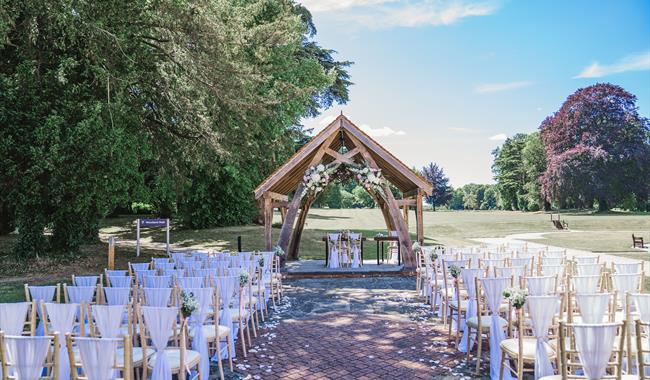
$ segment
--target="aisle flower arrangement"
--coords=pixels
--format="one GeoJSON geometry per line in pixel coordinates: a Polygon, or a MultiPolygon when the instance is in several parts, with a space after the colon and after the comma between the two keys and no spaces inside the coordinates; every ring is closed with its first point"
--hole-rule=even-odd
{"type": "Polygon", "coordinates": [[[197,301],[194,297],[193,293],[181,292],[181,312],[184,318],[188,318],[198,309],[199,305],[197,301]]]}
{"type": "Polygon", "coordinates": [[[525,304],[528,293],[526,289],[523,289],[511,287],[504,290],[503,293],[504,298],[511,301],[513,306],[517,309],[521,309],[525,304]]]}

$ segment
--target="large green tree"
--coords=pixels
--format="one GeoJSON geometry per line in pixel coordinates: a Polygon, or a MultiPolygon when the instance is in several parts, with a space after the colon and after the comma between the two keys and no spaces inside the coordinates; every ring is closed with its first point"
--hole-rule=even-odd
{"type": "Polygon", "coordinates": [[[80,243],[97,237],[98,220],[116,208],[137,200],[153,203],[161,214],[177,214],[194,227],[247,222],[255,211],[250,189],[287,157],[307,138],[299,123],[300,117],[313,115],[334,102],[347,102],[348,62],[334,61],[331,50],[320,48],[312,39],[315,32],[308,10],[288,0],[181,0],[51,1],[27,0],[18,2],[0,2],[0,142],[0,215],[14,221],[2,224],[5,231],[15,225],[20,233],[15,253],[27,259],[47,250],[63,253],[74,252],[80,243]],[[46,228],[52,231],[51,238],[43,233],[46,228]]]}

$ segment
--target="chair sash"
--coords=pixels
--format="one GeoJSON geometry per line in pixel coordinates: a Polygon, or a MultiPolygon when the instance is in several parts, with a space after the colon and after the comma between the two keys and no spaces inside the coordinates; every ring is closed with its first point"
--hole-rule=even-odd
{"type": "Polygon", "coordinates": [[[538,296],[547,295],[555,293],[555,285],[556,277],[552,276],[541,276],[537,277],[525,277],[526,285],[528,289],[529,295],[534,296],[538,296]]]}
{"type": "Polygon", "coordinates": [[[602,265],[597,263],[595,264],[577,264],[576,267],[576,271],[579,276],[586,276],[601,275],[602,265]]]}
{"type": "Polygon", "coordinates": [[[639,314],[640,320],[646,323],[650,322],[650,294],[630,293],[630,298],[631,296],[634,306],[635,304],[635,309],[639,314]]]}
{"type": "Polygon", "coordinates": [[[571,282],[573,289],[576,293],[596,293],[598,289],[598,284],[601,276],[595,275],[588,275],[586,276],[574,276],[570,277],[571,282]]]}
{"type": "MultiPolygon", "coordinates": [[[[218,278],[219,284],[218,288],[220,299],[223,305],[220,316],[220,324],[232,329],[234,324],[230,307],[235,290],[239,285],[239,276],[226,276],[218,278]]],[[[230,338],[231,352],[235,355],[234,338],[234,330],[230,338]]]]}
{"type": "Polygon", "coordinates": [[[42,372],[52,339],[50,336],[36,337],[10,336],[5,336],[8,359],[12,366],[17,379],[39,379],[42,372]]]}
{"type": "Polygon", "coordinates": [[[94,320],[101,337],[106,338],[116,338],[120,337],[120,328],[124,314],[126,311],[125,305],[92,305],[91,309],[94,320]]]}
{"type": "Polygon", "coordinates": [[[554,372],[549,356],[548,358],[547,349],[548,331],[552,323],[559,300],[558,296],[553,295],[551,296],[533,296],[527,297],[526,303],[528,304],[528,309],[532,324],[534,335],[536,339],[536,351],[534,371],[536,380],[544,376],[552,376],[554,372]]]}
{"type": "Polygon", "coordinates": [[[634,293],[638,292],[640,284],[641,278],[641,273],[634,273],[622,274],[616,273],[611,275],[614,289],[618,292],[620,304],[626,307],[626,292],[630,293],[634,293]]]}
{"type": "Polygon", "coordinates": [[[590,380],[594,380],[601,379],[605,374],[607,365],[611,356],[614,345],[613,342],[616,337],[619,324],[613,323],[595,325],[591,324],[579,324],[573,326],[576,348],[586,377],[590,380]]]}
{"type": "Polygon", "coordinates": [[[110,277],[115,276],[126,276],[128,275],[128,271],[126,270],[111,270],[105,269],[105,272],[106,276],[110,277]]]}
{"type": "Polygon", "coordinates": [[[148,306],[156,307],[160,308],[164,308],[168,306],[170,301],[172,288],[143,288],[144,293],[145,303],[148,306]]]}
{"type": "Polygon", "coordinates": [[[131,285],[131,277],[129,276],[117,276],[109,275],[108,277],[110,286],[113,287],[121,288],[130,287],[131,285]]]}
{"type": "Polygon", "coordinates": [[[564,275],[565,266],[561,264],[557,265],[543,265],[541,266],[541,270],[542,276],[553,276],[557,275],[559,277],[563,277],[564,275]]]}
{"type": "Polygon", "coordinates": [[[495,272],[497,277],[512,277],[515,284],[519,284],[521,277],[525,276],[526,268],[525,266],[514,266],[510,267],[500,267],[495,268],[495,272]]]}
{"type": "Polygon", "coordinates": [[[65,288],[67,292],[69,301],[71,303],[92,303],[96,290],[96,286],[66,286],[65,288]]]}
{"type": "Polygon", "coordinates": [[[204,278],[202,277],[182,277],[177,279],[178,285],[182,288],[180,289],[191,288],[199,288],[203,287],[204,282],[204,278]]]}
{"type": "MultiPolygon", "coordinates": [[[[479,280],[484,289],[488,308],[491,314],[490,335],[490,373],[491,379],[496,380],[500,378],[500,368],[501,356],[500,343],[505,337],[505,333],[501,327],[499,321],[499,310],[503,297],[503,291],[511,285],[511,278],[495,277],[493,278],[484,278],[479,280]]],[[[512,380],[508,371],[504,371],[503,380],[512,380]]]]}
{"type": "Polygon", "coordinates": [[[468,304],[465,319],[462,323],[463,335],[458,348],[459,352],[466,352],[472,348],[474,344],[474,339],[471,339],[468,347],[467,339],[469,332],[466,325],[466,321],[469,319],[477,316],[476,288],[475,283],[475,278],[483,278],[485,271],[479,268],[474,268],[470,269],[461,269],[461,275],[468,297],[468,304]]]}
{"type": "MultiPolygon", "coordinates": [[[[29,286],[28,288],[32,299],[39,305],[40,301],[49,302],[54,300],[56,290],[56,286],[29,286]]],[[[40,336],[44,335],[44,328],[42,312],[40,307],[37,307],[37,312],[39,319],[39,323],[36,330],[36,335],[40,336]]]]}
{"type": "Polygon", "coordinates": [[[329,250],[328,255],[329,253],[328,267],[332,269],[339,268],[340,266],[338,255],[338,248],[337,246],[340,234],[334,233],[332,234],[328,234],[329,246],[329,250]]]}
{"type": "Polygon", "coordinates": [[[525,267],[528,269],[531,267],[532,263],[531,264],[532,261],[530,257],[521,257],[517,258],[511,258],[510,261],[512,266],[515,267],[525,267]]]}
{"type": "Polygon", "coordinates": [[[164,262],[156,264],[155,265],[156,269],[162,274],[162,271],[167,270],[175,269],[175,266],[176,264],[172,262],[164,262]]]}
{"type": "Polygon", "coordinates": [[[158,380],[172,380],[172,375],[170,365],[165,349],[169,340],[173,333],[174,324],[178,315],[178,309],[173,307],[162,307],[142,306],[142,313],[146,327],[148,331],[154,348],[156,352],[156,359],[151,378],[158,380]]]}
{"type": "Polygon", "coordinates": [[[542,265],[562,265],[564,262],[564,258],[562,257],[542,257],[541,261],[542,265]]]}
{"type": "Polygon", "coordinates": [[[203,326],[210,310],[213,306],[214,292],[214,288],[208,287],[206,288],[188,288],[183,291],[191,293],[199,305],[197,309],[190,318],[190,325],[194,332],[194,336],[192,342],[192,349],[200,353],[200,362],[201,372],[204,374],[209,374],[210,366],[210,362],[208,342],[205,336],[203,326]]]}
{"type": "Polygon", "coordinates": [[[146,269],[148,270],[135,270],[135,273],[136,279],[139,285],[144,285],[144,278],[148,276],[155,276],[156,274],[156,270],[150,270],[146,269]]]}
{"type": "Polygon", "coordinates": [[[116,363],[116,353],[118,344],[122,339],[94,338],[87,338],[79,337],[74,340],[78,348],[82,367],[85,375],[88,379],[97,380],[109,380],[114,378],[113,363],[116,363]]]}
{"type": "Polygon", "coordinates": [[[111,287],[109,288],[103,288],[107,304],[110,305],[125,305],[130,302],[131,292],[131,287],[111,287]]]}
{"type": "Polygon", "coordinates": [[[144,286],[150,288],[167,288],[171,286],[172,282],[172,277],[167,275],[160,276],[144,276],[144,286]]]}
{"type": "Polygon", "coordinates": [[[31,304],[30,302],[20,302],[18,303],[0,303],[0,331],[3,331],[7,335],[21,335],[25,323],[27,319],[29,308],[31,304]]]}
{"type": "Polygon", "coordinates": [[[93,286],[93,287],[97,285],[99,277],[97,276],[75,276],[74,279],[74,285],[79,286],[93,286]]]}
{"type": "Polygon", "coordinates": [[[130,264],[133,271],[137,271],[148,270],[150,269],[150,264],[148,263],[132,263],[130,264]]]}
{"type": "Polygon", "coordinates": [[[602,323],[607,312],[611,295],[608,293],[597,293],[577,293],[575,296],[576,302],[578,306],[583,323],[602,323]]]}
{"type": "Polygon", "coordinates": [[[474,268],[478,268],[479,266],[479,259],[483,259],[483,255],[480,253],[462,253],[461,256],[462,260],[469,260],[469,267],[474,268]]]}
{"type": "Polygon", "coordinates": [[[642,272],[643,268],[643,263],[641,262],[635,262],[633,263],[614,263],[614,267],[615,273],[620,274],[631,274],[638,273],[642,272]]]}
{"type": "Polygon", "coordinates": [[[598,256],[574,256],[573,259],[577,264],[597,264],[599,259],[598,260],[598,256]]]}
{"type": "MultiPolygon", "coordinates": [[[[80,306],[79,304],[71,304],[45,303],[45,309],[51,325],[51,329],[53,332],[57,332],[63,337],[67,333],[72,333],[76,317],[78,314],[80,306]]],[[[59,360],[59,379],[70,379],[70,364],[68,360],[59,360]]],[[[64,339],[60,339],[59,344],[59,358],[66,358],[67,356],[64,339]]]]}

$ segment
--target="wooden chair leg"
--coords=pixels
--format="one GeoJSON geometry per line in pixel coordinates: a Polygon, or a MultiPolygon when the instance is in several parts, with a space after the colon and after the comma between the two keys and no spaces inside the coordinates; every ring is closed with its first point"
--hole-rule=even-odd
{"type": "Polygon", "coordinates": [[[231,334],[228,334],[226,338],[226,345],[228,356],[230,371],[233,372],[232,349],[230,344],[231,340],[231,334]]]}
{"type": "Polygon", "coordinates": [[[483,337],[481,331],[477,331],[477,361],[475,373],[477,375],[481,374],[480,373],[480,368],[482,349],[482,343],[483,337]]]}
{"type": "Polygon", "coordinates": [[[220,346],[220,342],[217,338],[217,344],[218,348],[217,349],[218,365],[220,377],[221,380],[225,380],[221,355],[221,350],[219,346],[220,346]]]}
{"type": "MultiPolygon", "coordinates": [[[[252,341],[250,333],[250,328],[248,325],[246,328],[246,334],[248,338],[249,346],[250,347],[252,347],[252,341]]],[[[251,320],[252,322],[252,318],[251,316],[251,320]]]]}
{"type": "Polygon", "coordinates": [[[466,358],[466,362],[469,363],[470,357],[471,348],[470,350],[471,335],[472,331],[470,327],[466,324],[467,333],[466,348],[467,346],[466,358]]]}
{"type": "Polygon", "coordinates": [[[500,368],[499,373],[499,380],[503,380],[503,376],[505,364],[505,353],[502,349],[501,352],[500,368]]]}
{"type": "Polygon", "coordinates": [[[247,357],[246,347],[244,331],[243,330],[241,324],[240,325],[240,338],[244,357],[247,357]]]}

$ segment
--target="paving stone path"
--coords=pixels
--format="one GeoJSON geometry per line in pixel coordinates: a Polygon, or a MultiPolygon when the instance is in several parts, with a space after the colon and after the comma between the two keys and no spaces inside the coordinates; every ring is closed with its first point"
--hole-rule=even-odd
{"type": "MultiPolygon", "coordinates": [[[[448,345],[444,331],[439,328],[439,320],[432,317],[429,307],[415,297],[414,278],[396,277],[368,278],[305,279],[286,281],[285,301],[276,307],[270,319],[260,331],[246,359],[238,350],[235,372],[229,374],[228,378],[261,379],[438,379],[480,378],[473,374],[473,366],[466,366],[464,356],[448,345]]],[[[481,373],[489,373],[487,362],[481,373]]]]}

